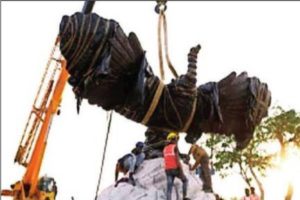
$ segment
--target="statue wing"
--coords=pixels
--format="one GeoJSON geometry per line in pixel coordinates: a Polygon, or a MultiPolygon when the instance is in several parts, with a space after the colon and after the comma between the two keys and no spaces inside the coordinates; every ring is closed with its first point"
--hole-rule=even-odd
{"type": "Polygon", "coordinates": [[[235,72],[233,72],[219,82],[210,82],[200,86],[198,88],[200,99],[202,103],[202,108],[200,108],[202,115],[202,119],[200,123],[200,128],[203,132],[210,133],[217,133],[229,135],[234,134],[237,141],[237,148],[242,148],[247,145],[252,137],[255,128],[268,113],[268,108],[271,102],[271,94],[266,83],[261,83],[259,79],[255,77],[248,77],[248,73],[244,72],[237,76],[235,72]]]}

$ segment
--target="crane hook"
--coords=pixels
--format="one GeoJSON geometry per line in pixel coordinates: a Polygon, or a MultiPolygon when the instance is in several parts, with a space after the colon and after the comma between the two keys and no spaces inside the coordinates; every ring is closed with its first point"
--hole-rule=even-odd
{"type": "Polygon", "coordinates": [[[158,15],[159,14],[161,10],[163,12],[166,11],[167,7],[166,2],[167,4],[167,0],[156,0],[157,4],[155,7],[155,11],[158,15]]]}

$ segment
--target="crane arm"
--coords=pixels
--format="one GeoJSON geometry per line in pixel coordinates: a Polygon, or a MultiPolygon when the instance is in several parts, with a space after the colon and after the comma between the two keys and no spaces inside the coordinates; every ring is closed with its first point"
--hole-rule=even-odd
{"type": "MultiPolygon", "coordinates": [[[[64,88],[67,82],[68,77],[69,77],[68,73],[66,69],[66,61],[62,59],[61,62],[61,72],[57,82],[50,102],[45,114],[45,118],[41,128],[40,133],[38,137],[29,163],[26,170],[25,174],[23,178],[23,183],[25,188],[29,186],[29,197],[36,193],[39,175],[47,143],[47,139],[49,131],[54,114],[56,114],[58,108],[61,101],[62,96],[64,88]]],[[[91,13],[95,2],[94,0],[86,0],[83,7],[82,12],[85,14],[91,13]]]]}
{"type": "Polygon", "coordinates": [[[26,172],[23,178],[23,182],[24,186],[28,185],[30,186],[29,197],[36,192],[38,178],[47,143],[47,139],[49,131],[54,114],[56,114],[58,108],[62,97],[63,91],[67,81],[69,75],[66,69],[66,61],[62,60],[61,72],[55,87],[54,90],[53,95],[49,104],[46,111],[44,121],[41,128],[40,133],[38,137],[29,163],[28,164],[26,172]]]}
{"type": "MultiPolygon", "coordinates": [[[[1,190],[1,195],[6,196],[13,196],[15,200],[27,200],[28,197],[33,199],[40,198],[36,196],[39,192],[37,187],[39,179],[39,173],[41,168],[44,155],[47,144],[47,140],[51,125],[53,117],[56,114],[61,101],[64,89],[68,79],[69,75],[66,68],[66,60],[60,59],[55,62],[61,62],[61,71],[57,80],[50,80],[46,93],[44,97],[44,103],[45,109],[36,110],[36,119],[32,125],[32,129],[31,132],[37,131],[39,126],[38,124],[42,123],[40,128],[38,132],[39,133],[34,146],[29,162],[23,161],[24,156],[25,152],[29,151],[22,146],[23,136],[22,138],[20,146],[15,159],[15,162],[18,162],[27,168],[22,180],[17,182],[12,185],[12,190],[1,190]],[[48,99],[50,100],[48,104],[48,99]]],[[[95,0],[86,0],[82,9],[82,13],[87,14],[91,12],[95,3],[95,0]]],[[[57,45],[59,41],[59,36],[56,41],[55,45],[57,45]]],[[[33,140],[30,139],[28,143],[33,140]]],[[[54,49],[52,53],[53,55],[54,49]]],[[[26,135],[26,128],[25,133],[26,135]]]]}

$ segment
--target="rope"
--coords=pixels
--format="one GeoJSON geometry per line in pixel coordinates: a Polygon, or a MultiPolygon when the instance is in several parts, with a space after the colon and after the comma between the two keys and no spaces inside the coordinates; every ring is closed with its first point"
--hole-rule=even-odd
{"type": "MultiPolygon", "coordinates": [[[[162,80],[164,80],[165,76],[163,64],[162,42],[162,37],[161,39],[162,32],[161,27],[163,27],[164,41],[165,58],[169,68],[175,78],[178,78],[178,75],[175,69],[170,60],[168,48],[168,41],[167,22],[166,17],[164,13],[165,12],[167,7],[166,4],[166,0],[157,0],[157,4],[155,8],[155,11],[159,14],[158,23],[158,33],[157,31],[158,37],[158,53],[159,59],[160,75],[162,80]]],[[[157,106],[163,91],[164,85],[162,81],[160,81],[159,85],[156,90],[155,94],[149,107],[147,112],[141,122],[142,124],[146,125],[153,114],[157,106]]],[[[186,132],[189,128],[193,120],[195,114],[197,102],[197,98],[195,98],[193,102],[193,105],[191,113],[189,117],[185,123],[183,127],[182,132],[186,132]]],[[[178,120],[181,120],[180,116],[177,111],[176,107],[173,105],[175,111],[176,111],[178,120]]],[[[182,122],[181,121],[180,126],[182,126],[182,122]]],[[[166,115],[165,118],[167,119],[166,115]]]]}
{"type": "Polygon", "coordinates": [[[164,80],[165,76],[164,75],[164,70],[163,61],[162,48],[161,33],[162,35],[161,27],[163,27],[164,41],[165,58],[169,68],[175,78],[178,78],[178,75],[175,69],[170,60],[168,48],[168,41],[167,22],[166,17],[164,13],[166,8],[166,5],[163,5],[165,6],[161,8],[157,7],[157,8],[159,11],[158,30],[158,45],[159,63],[161,79],[164,80]]]}
{"type": "Polygon", "coordinates": [[[99,190],[102,176],[103,168],[105,160],[106,151],[107,147],[109,134],[110,132],[112,117],[113,111],[110,111],[108,114],[108,123],[106,136],[104,148],[103,152],[102,159],[101,167],[99,176],[97,186],[95,197],[94,199],[97,200],[97,197],[99,190]]]}
{"type": "Polygon", "coordinates": [[[184,129],[183,127],[182,132],[187,132],[193,120],[195,114],[197,102],[197,97],[195,97],[193,104],[192,111],[188,119],[185,124],[184,129]]]}
{"type": "Polygon", "coordinates": [[[90,65],[87,69],[88,69],[86,73],[82,76],[84,77],[89,76],[93,71],[93,67],[95,63],[99,57],[99,56],[102,51],[105,44],[107,40],[108,34],[110,30],[110,21],[106,21],[105,26],[105,31],[104,36],[94,56],[90,65]]]}
{"type": "Polygon", "coordinates": [[[174,77],[178,78],[178,75],[174,67],[171,62],[169,57],[168,44],[168,37],[167,26],[167,22],[166,17],[163,11],[162,12],[163,25],[164,31],[164,39],[165,51],[165,55],[168,66],[172,73],[173,73],[174,77]]]}
{"type": "Polygon", "coordinates": [[[163,58],[162,51],[161,35],[161,29],[162,15],[160,14],[159,13],[158,29],[158,49],[159,59],[160,75],[160,76],[163,81],[165,77],[164,76],[163,58]]]}
{"type": "Polygon", "coordinates": [[[161,96],[162,92],[164,88],[164,83],[161,81],[160,81],[155,93],[155,94],[152,100],[150,107],[149,106],[148,110],[143,119],[141,122],[142,124],[146,125],[153,114],[157,106],[161,96]]]}

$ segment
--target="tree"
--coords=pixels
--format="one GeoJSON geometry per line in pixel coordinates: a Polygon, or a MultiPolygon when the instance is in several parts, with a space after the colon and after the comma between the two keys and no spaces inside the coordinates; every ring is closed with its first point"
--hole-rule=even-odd
{"type": "MultiPolygon", "coordinates": [[[[260,178],[264,176],[267,169],[275,165],[272,161],[276,154],[272,154],[266,151],[265,144],[272,142],[279,142],[281,148],[279,153],[282,160],[286,158],[287,149],[289,145],[300,146],[300,115],[294,110],[286,111],[280,107],[276,107],[272,116],[265,119],[256,129],[253,138],[249,144],[245,149],[238,151],[235,147],[234,138],[220,135],[210,135],[206,141],[206,146],[210,148],[211,152],[211,157],[214,161],[214,167],[220,174],[223,177],[227,176],[233,168],[237,168],[242,178],[248,186],[252,186],[252,181],[254,180],[258,186],[261,194],[261,199],[264,200],[264,188],[260,178]]],[[[293,195],[292,185],[289,185],[286,197],[286,200],[290,200],[293,195]]]]}
{"type": "MultiPolygon", "coordinates": [[[[293,109],[286,111],[281,107],[279,106],[274,109],[274,116],[267,118],[260,126],[258,130],[260,135],[266,135],[271,140],[277,141],[280,145],[280,159],[282,164],[286,160],[288,148],[292,146],[300,147],[300,114],[293,109]]],[[[287,193],[284,200],[291,200],[293,195],[293,187],[290,182],[287,187],[287,193]]]]}
{"type": "Polygon", "coordinates": [[[211,135],[206,142],[206,145],[210,148],[212,153],[212,157],[216,171],[220,172],[220,175],[223,177],[227,176],[230,171],[234,168],[238,169],[239,173],[246,184],[250,187],[252,186],[252,181],[254,180],[258,186],[261,194],[261,199],[264,199],[264,189],[260,177],[265,176],[265,170],[272,165],[271,160],[274,155],[268,155],[266,151],[261,148],[264,142],[266,142],[268,138],[264,135],[259,135],[259,132],[255,132],[254,137],[247,147],[243,150],[236,150],[235,146],[234,137],[227,137],[219,135],[211,135]]]}

